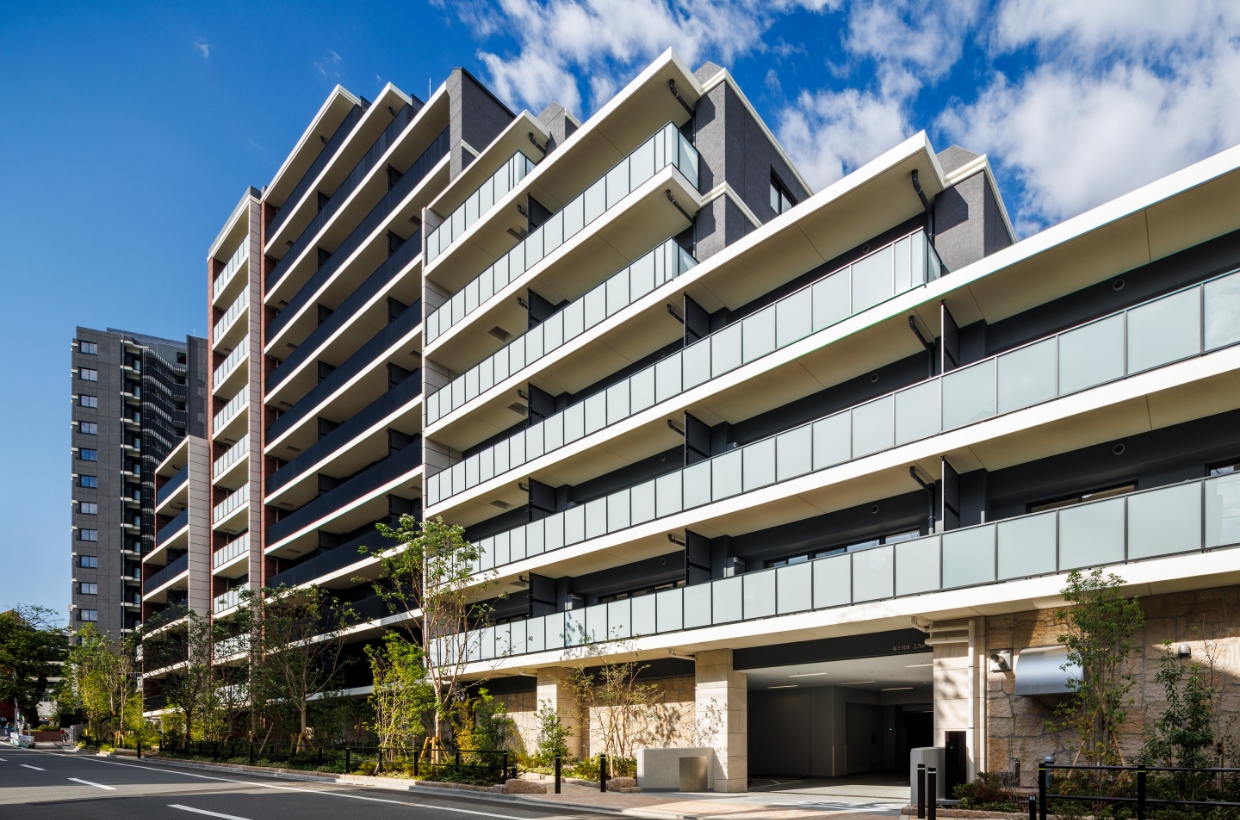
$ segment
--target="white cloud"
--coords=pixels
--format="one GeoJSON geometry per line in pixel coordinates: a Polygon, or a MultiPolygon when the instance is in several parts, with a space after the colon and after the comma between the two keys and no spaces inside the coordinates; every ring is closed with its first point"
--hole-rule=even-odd
{"type": "Polygon", "coordinates": [[[203,59],[209,59],[210,55],[210,44],[199,38],[198,38],[193,41],[194,47],[198,49],[202,55],[203,59]]]}
{"type": "Polygon", "coordinates": [[[1240,74],[1240,53],[1234,39],[1240,31],[1240,6],[1193,3],[1102,2],[1052,6],[1023,0],[1011,0],[998,10],[992,47],[996,53],[1027,48],[1039,56],[1039,63],[1015,78],[996,74],[972,102],[955,104],[937,122],[942,130],[970,149],[984,152],[1023,187],[1017,227],[1024,234],[1081,212],[1240,142],[1240,97],[1235,80],[1240,74]]]}
{"type": "Polygon", "coordinates": [[[808,183],[818,191],[898,143],[912,131],[903,110],[903,101],[852,89],[838,92],[822,91],[814,93],[803,91],[794,103],[784,108],[779,114],[777,131],[780,141],[808,183]]]}

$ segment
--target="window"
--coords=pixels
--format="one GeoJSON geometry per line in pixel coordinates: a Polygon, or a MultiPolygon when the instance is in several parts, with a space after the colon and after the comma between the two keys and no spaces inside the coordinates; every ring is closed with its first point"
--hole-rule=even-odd
{"type": "Polygon", "coordinates": [[[176,352],[176,360],[177,364],[187,364],[187,356],[185,352],[176,352]]]}
{"type": "Polygon", "coordinates": [[[1229,475],[1240,471],[1240,462],[1231,463],[1213,466],[1208,469],[1208,476],[1214,476],[1229,475]]]}
{"type": "Polygon", "coordinates": [[[772,172],[770,187],[770,202],[772,210],[777,214],[783,213],[796,204],[786,188],[772,172]]]}
{"type": "Polygon", "coordinates": [[[97,583],[91,583],[79,582],[79,594],[86,595],[98,595],[98,590],[97,583]]]}
{"type": "Polygon", "coordinates": [[[78,620],[84,622],[98,622],[98,612],[94,609],[78,609],[78,620]]]}
{"type": "Polygon", "coordinates": [[[88,408],[98,408],[98,398],[94,396],[79,394],[79,405],[88,408]]]}
{"type": "Polygon", "coordinates": [[[98,531],[95,529],[79,529],[79,540],[83,541],[98,542],[98,531]]]}
{"type": "Polygon", "coordinates": [[[82,354],[97,355],[97,344],[93,342],[83,341],[79,341],[79,349],[82,354]]]}
{"type": "Polygon", "coordinates": [[[651,587],[645,587],[634,590],[599,597],[599,603],[602,604],[627,599],[634,598],[667,590],[685,586],[686,582],[683,580],[667,583],[651,587]]]}
{"type": "Polygon", "coordinates": [[[98,461],[96,449],[83,448],[79,450],[79,459],[85,461],[98,461]]]}
{"type": "Polygon", "coordinates": [[[97,556],[92,556],[80,555],[78,558],[78,566],[82,568],[98,568],[98,560],[97,556]]]}
{"type": "Polygon", "coordinates": [[[98,488],[97,476],[85,475],[79,475],[78,485],[85,488],[98,488]]]}
{"type": "Polygon", "coordinates": [[[97,435],[98,431],[98,424],[93,422],[78,421],[79,433],[89,435],[97,435]]]}
{"type": "Polygon", "coordinates": [[[890,534],[859,542],[795,556],[789,558],[767,561],[765,566],[769,568],[799,564],[809,560],[848,552],[852,552],[881,545],[892,544],[920,537],[922,533],[918,530],[910,530],[890,534]]]}
{"type": "Polygon", "coordinates": [[[98,515],[97,503],[93,502],[79,502],[79,513],[86,515],[98,515]]]}
{"type": "Polygon", "coordinates": [[[1089,501],[1095,501],[1134,492],[1137,488],[1134,482],[1112,487],[1075,495],[1037,504],[1028,505],[1028,513],[1035,513],[1077,505],[1089,501]]]}
{"type": "Polygon", "coordinates": [[[96,369],[81,368],[79,371],[79,378],[84,381],[98,382],[98,373],[96,369]]]}

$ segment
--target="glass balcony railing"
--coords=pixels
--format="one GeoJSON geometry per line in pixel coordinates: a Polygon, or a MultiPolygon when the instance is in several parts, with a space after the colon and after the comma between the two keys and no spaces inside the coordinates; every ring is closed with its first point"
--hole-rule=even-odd
{"type": "MultiPolygon", "coordinates": [[[[323,285],[331,279],[345,262],[391,215],[450,149],[449,132],[446,128],[410,167],[400,179],[361,221],[273,320],[268,331],[268,338],[275,338],[298,313],[313,300],[318,298],[323,285]]],[[[398,253],[404,251],[406,261],[415,257],[421,252],[421,229],[403,243],[398,253]]]]}
{"type": "MultiPolygon", "coordinates": [[[[832,555],[805,562],[474,631],[467,641],[470,662],[557,649],[616,639],[626,639],[982,585],[1067,571],[1240,545],[1240,473],[1189,482],[866,549],[832,555]]],[[[449,652],[458,642],[446,639],[439,652],[449,652]]]]}
{"type": "Polygon", "coordinates": [[[485,303],[495,294],[617,204],[632,191],[668,165],[676,166],[696,190],[698,183],[698,152],[670,122],[557,213],[549,218],[497,262],[486,269],[427,318],[427,343],[431,342],[485,303]]]}
{"type": "MultiPolygon", "coordinates": [[[[404,311],[307,393],[268,427],[267,440],[272,442],[317,411],[322,401],[333,394],[364,369],[372,365],[388,352],[395,343],[415,329],[421,322],[421,301],[404,311]]],[[[420,378],[420,369],[406,378],[420,378]]]]}
{"type": "MultiPolygon", "coordinates": [[[[241,594],[244,588],[243,585],[232,589],[219,596],[216,596],[214,600],[214,612],[219,613],[231,608],[240,604],[241,600],[241,594]]],[[[235,651],[216,652],[216,658],[225,657],[245,650],[242,648],[235,651]]],[[[249,636],[238,636],[241,638],[245,638],[249,636]]],[[[234,637],[233,641],[239,640],[234,637]]]]}
{"type": "Polygon", "coordinates": [[[249,354],[249,335],[245,335],[238,345],[215,370],[213,376],[213,385],[218,388],[222,383],[249,354]]]}
{"type": "Polygon", "coordinates": [[[186,483],[188,474],[188,465],[183,467],[161,487],[159,489],[156,494],[156,506],[161,504],[175,493],[181,487],[186,483]]]}
{"type": "Polygon", "coordinates": [[[214,326],[212,339],[216,342],[224,336],[246,309],[249,299],[249,289],[247,285],[241,292],[214,326]]]}
{"type": "MultiPolygon", "coordinates": [[[[216,641],[212,647],[214,660],[218,661],[248,652],[250,645],[250,637],[247,633],[216,641]]],[[[215,612],[223,611],[239,604],[241,600],[241,592],[249,587],[243,584],[215,598],[216,603],[215,612]]],[[[228,687],[229,691],[220,693],[221,698],[235,698],[231,702],[243,702],[246,684],[242,683],[228,687]]]]}
{"type": "Polygon", "coordinates": [[[268,526],[265,540],[266,544],[273,544],[371,494],[417,468],[422,462],[421,446],[409,446],[373,464],[329,492],[313,500],[268,526]]]}
{"type": "Polygon", "coordinates": [[[679,394],[831,326],[851,316],[939,277],[942,267],[935,251],[920,231],[904,237],[714,333],[549,418],[431,477],[427,483],[428,505],[432,505],[679,394]]]}
{"type": "Polygon", "coordinates": [[[248,387],[243,387],[213,418],[213,430],[220,430],[225,426],[244,408],[248,395],[248,387]]]}
{"type": "Polygon", "coordinates": [[[368,106],[355,106],[349,112],[306,171],[285,201],[284,205],[272,220],[266,231],[266,236],[276,236],[291,214],[295,212],[297,205],[310,187],[317,182],[320,174],[337,154],[355,128],[368,106]]]}
{"type": "Polygon", "coordinates": [[[156,535],[155,544],[164,544],[174,535],[186,526],[188,522],[188,509],[182,511],[169,522],[159,529],[156,535]]]}
{"type": "MultiPolygon", "coordinates": [[[[420,373],[410,376],[300,453],[269,476],[266,481],[265,490],[269,496],[303,475],[314,470],[325,458],[350,446],[357,436],[368,430],[420,396],[422,387],[420,373]]],[[[420,447],[421,437],[415,435],[413,446],[420,447]]]]}
{"type": "Polygon", "coordinates": [[[480,541],[482,556],[475,570],[483,571],[822,470],[976,422],[1021,409],[1240,342],[1240,273],[1232,273],[1142,304],[763,439],[640,484],[480,541]]]}
{"type": "Polygon", "coordinates": [[[249,252],[249,240],[247,236],[225,266],[224,270],[216,277],[213,288],[213,301],[218,300],[242,266],[248,260],[249,252]]]}
{"type": "Polygon", "coordinates": [[[189,557],[188,553],[174,560],[145,580],[143,584],[143,593],[147,594],[173,579],[188,570],[189,557]]]}
{"type": "Polygon", "coordinates": [[[212,562],[213,569],[217,569],[238,557],[249,552],[250,546],[249,533],[245,532],[230,542],[223,548],[213,553],[212,562]]]}
{"type": "Polygon", "coordinates": [[[239,508],[247,504],[249,499],[249,484],[247,483],[215,506],[213,513],[213,523],[218,523],[226,518],[239,508]]]}
{"type": "Polygon", "coordinates": [[[427,236],[427,264],[431,262],[485,214],[535,168],[535,164],[523,152],[517,152],[459,206],[434,230],[427,236]]]}
{"type": "Polygon", "coordinates": [[[267,293],[272,292],[291,268],[292,263],[311,245],[317,241],[322,230],[341,209],[350,196],[371,172],[379,160],[411,125],[422,105],[416,99],[413,104],[401,107],[389,125],[341,183],[328,201],[297,238],[266,278],[267,293]]]}
{"type": "Polygon", "coordinates": [[[510,342],[498,351],[430,396],[427,403],[427,424],[432,423],[596,325],[647,294],[684,273],[698,263],[672,239],[668,241],[568,305],[535,328],[510,342]]]}
{"type": "Polygon", "coordinates": [[[286,586],[292,588],[315,580],[377,555],[384,550],[397,545],[396,541],[385,538],[375,529],[360,537],[314,557],[292,568],[273,576],[268,582],[268,587],[275,588],[286,586]]]}
{"type": "Polygon", "coordinates": [[[214,462],[213,467],[213,478],[217,478],[225,472],[234,464],[245,456],[248,451],[249,439],[249,434],[247,433],[214,462]]]}

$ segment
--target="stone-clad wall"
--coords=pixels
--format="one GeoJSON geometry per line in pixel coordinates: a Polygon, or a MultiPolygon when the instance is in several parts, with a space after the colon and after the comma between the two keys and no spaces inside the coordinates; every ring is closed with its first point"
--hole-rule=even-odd
{"type": "MultiPolygon", "coordinates": [[[[1164,641],[1187,642],[1192,647],[1192,661],[1213,670],[1214,687],[1219,690],[1217,732],[1240,741],[1240,585],[1198,591],[1151,596],[1139,599],[1146,618],[1145,629],[1134,638],[1138,650],[1128,669],[1138,680],[1131,693],[1135,700],[1121,736],[1121,751],[1131,761],[1142,745],[1145,726],[1154,724],[1164,709],[1164,693],[1156,678],[1164,641]]],[[[1051,732],[1046,722],[1054,717],[1055,698],[1015,696],[1013,672],[987,672],[987,765],[993,771],[1011,771],[1011,757],[1020,759],[1022,785],[1034,785],[1037,764],[1045,754],[1054,754],[1058,762],[1073,762],[1066,748],[1067,734],[1051,732]]],[[[1064,629],[1056,621],[1056,610],[1036,610],[987,618],[987,643],[990,651],[1054,645],[1064,629]]],[[[1228,760],[1224,765],[1235,766],[1237,761],[1228,760]]]]}
{"type": "MultiPolygon", "coordinates": [[[[653,706],[654,718],[647,727],[646,736],[636,745],[657,748],[694,746],[695,679],[691,677],[674,677],[650,681],[658,688],[657,702],[653,706]]],[[[517,730],[522,750],[532,753],[536,751],[538,736],[536,691],[528,691],[496,695],[496,700],[504,702],[517,730]]],[[[583,745],[582,756],[587,757],[602,750],[602,739],[600,734],[599,707],[591,708],[590,732],[583,745]]]]}

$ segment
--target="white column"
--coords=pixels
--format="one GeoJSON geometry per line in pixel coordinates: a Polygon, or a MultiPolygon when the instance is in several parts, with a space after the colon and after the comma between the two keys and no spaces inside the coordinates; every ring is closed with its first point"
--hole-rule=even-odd
{"type": "Polygon", "coordinates": [[[570,753],[575,757],[580,757],[582,752],[582,731],[578,708],[571,688],[567,683],[570,670],[559,667],[537,669],[536,711],[548,703],[555,709],[560,719],[561,726],[572,729],[573,734],[565,740],[570,753]]]}
{"type": "Polygon", "coordinates": [[[714,748],[715,758],[710,778],[712,789],[717,792],[747,792],[747,674],[734,670],[732,649],[699,652],[696,656],[696,746],[714,748]]]}

